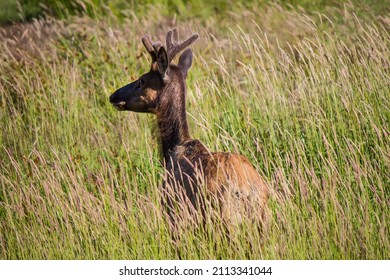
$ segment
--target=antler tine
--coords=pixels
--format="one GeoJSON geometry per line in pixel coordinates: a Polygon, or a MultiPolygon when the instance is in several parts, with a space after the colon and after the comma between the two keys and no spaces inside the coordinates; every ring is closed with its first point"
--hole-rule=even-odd
{"type": "Polygon", "coordinates": [[[168,54],[171,53],[174,47],[174,44],[172,42],[172,36],[173,30],[177,29],[175,28],[172,30],[170,30],[167,32],[166,41],[167,52],[168,54]]]}
{"type": "Polygon", "coordinates": [[[142,42],[146,49],[152,57],[154,61],[156,58],[156,54],[151,40],[148,35],[144,35],[142,39],[142,42]]]}
{"type": "Polygon", "coordinates": [[[195,33],[189,38],[185,41],[179,44],[178,41],[178,32],[176,28],[172,29],[173,30],[168,31],[166,38],[167,51],[169,59],[170,60],[172,60],[175,56],[175,55],[181,51],[186,48],[196,40],[198,39],[199,35],[195,33]],[[172,40],[172,34],[173,36],[173,43],[172,40]]]}
{"type": "Polygon", "coordinates": [[[175,51],[174,55],[175,55],[181,51],[186,48],[199,38],[199,35],[196,33],[189,38],[185,41],[180,44],[175,46],[175,51]]]}

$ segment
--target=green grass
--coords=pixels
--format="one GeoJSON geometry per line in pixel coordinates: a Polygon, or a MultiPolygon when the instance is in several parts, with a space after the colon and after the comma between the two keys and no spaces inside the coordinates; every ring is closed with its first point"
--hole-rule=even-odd
{"type": "Polygon", "coordinates": [[[144,13],[135,14],[128,11],[119,16],[113,7],[105,8],[104,21],[98,9],[62,19],[42,19],[23,26],[8,26],[3,31],[21,36],[6,36],[0,42],[0,238],[0,259],[212,259],[389,259],[389,142],[389,91],[389,16],[355,13],[355,6],[332,7],[332,13],[318,14],[313,7],[307,14],[298,8],[275,4],[259,6],[249,3],[250,7],[238,6],[226,17],[202,16],[170,16],[167,6],[151,5],[144,13]],[[139,38],[146,32],[162,39],[171,25],[178,25],[182,35],[197,31],[201,38],[193,46],[195,58],[188,77],[188,115],[192,135],[216,151],[238,151],[249,158],[271,186],[270,208],[272,213],[268,232],[261,236],[248,219],[240,228],[232,228],[229,240],[221,223],[207,223],[205,227],[181,227],[179,242],[173,242],[158,197],[162,174],[157,142],[152,134],[154,119],[150,115],[116,111],[107,101],[110,94],[149,69],[150,62],[139,38]]]}

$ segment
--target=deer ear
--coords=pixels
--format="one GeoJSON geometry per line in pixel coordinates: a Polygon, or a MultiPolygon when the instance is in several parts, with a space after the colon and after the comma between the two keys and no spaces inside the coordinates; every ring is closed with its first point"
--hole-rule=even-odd
{"type": "Polygon", "coordinates": [[[164,47],[160,47],[158,51],[156,60],[158,68],[158,71],[161,76],[163,79],[164,81],[166,78],[166,72],[168,68],[169,65],[167,52],[166,51],[164,47]]]}
{"type": "Polygon", "coordinates": [[[179,59],[179,61],[178,65],[182,74],[185,80],[187,73],[192,64],[193,55],[191,49],[186,49],[182,54],[179,59]]]}

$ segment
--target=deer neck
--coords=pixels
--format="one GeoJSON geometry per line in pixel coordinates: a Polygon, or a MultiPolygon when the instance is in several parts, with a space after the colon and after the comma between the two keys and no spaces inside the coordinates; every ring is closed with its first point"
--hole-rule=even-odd
{"type": "Polygon", "coordinates": [[[175,147],[179,145],[185,141],[190,139],[190,135],[188,129],[188,125],[186,115],[185,96],[186,98],[186,88],[185,83],[181,83],[172,81],[166,87],[161,95],[157,111],[157,119],[161,140],[163,157],[166,161],[169,160],[175,147]]]}

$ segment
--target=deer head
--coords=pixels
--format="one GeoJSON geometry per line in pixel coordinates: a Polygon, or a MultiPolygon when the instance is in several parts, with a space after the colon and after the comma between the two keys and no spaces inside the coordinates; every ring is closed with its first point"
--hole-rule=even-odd
{"type": "Polygon", "coordinates": [[[191,66],[192,62],[192,53],[191,49],[185,50],[179,58],[179,62],[177,66],[171,64],[171,62],[178,53],[185,49],[198,38],[198,34],[194,34],[182,43],[178,43],[178,33],[176,28],[167,32],[166,39],[166,49],[160,41],[152,42],[147,34],[142,39],[143,44],[152,58],[152,62],[150,70],[148,73],[141,75],[139,79],[115,91],[110,97],[110,102],[119,110],[127,110],[137,112],[141,112],[156,113],[156,109],[158,105],[159,96],[163,93],[165,88],[173,81],[177,81],[181,79],[184,83],[188,70],[191,66]]]}

